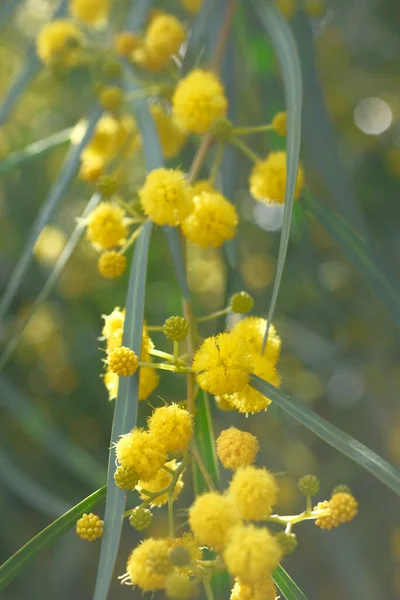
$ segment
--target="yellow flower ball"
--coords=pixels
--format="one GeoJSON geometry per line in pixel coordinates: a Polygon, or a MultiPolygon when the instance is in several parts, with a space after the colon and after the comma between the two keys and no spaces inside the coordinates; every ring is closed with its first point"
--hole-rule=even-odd
{"type": "Polygon", "coordinates": [[[196,538],[203,544],[219,552],[223,550],[227,542],[228,537],[232,529],[241,523],[239,512],[232,499],[227,496],[223,496],[215,492],[210,492],[197,497],[194,503],[189,510],[189,524],[196,538]]]}
{"type": "Polygon", "coordinates": [[[103,536],[103,528],[104,524],[102,520],[96,515],[92,513],[88,514],[85,513],[76,523],[76,532],[78,536],[82,539],[89,541],[93,541],[103,536]]]}
{"type": "MultiPolygon", "coordinates": [[[[287,174],[286,161],[286,152],[282,151],[277,151],[269,154],[265,160],[259,162],[254,165],[249,178],[249,185],[251,194],[255,199],[268,204],[275,203],[284,204],[287,174]]],[[[298,168],[295,196],[294,200],[298,200],[304,187],[304,171],[300,164],[298,168]]]]}
{"type": "Polygon", "coordinates": [[[141,429],[134,429],[129,433],[121,436],[116,445],[116,454],[119,465],[131,467],[136,471],[141,480],[148,480],[152,479],[166,461],[166,456],[162,446],[155,437],[148,432],[141,429]]]}
{"type": "Polygon", "coordinates": [[[230,600],[276,600],[276,588],[271,578],[269,578],[262,584],[254,586],[244,584],[237,578],[231,592],[230,600]]]}
{"type": "Polygon", "coordinates": [[[108,17],[110,5],[110,0],[70,0],[70,11],[72,16],[88,25],[98,25],[104,23],[108,17]]]}
{"type": "Polygon", "coordinates": [[[106,163],[105,159],[101,156],[97,155],[93,155],[84,159],[81,155],[81,163],[78,175],[81,180],[87,183],[96,183],[103,173],[105,168],[106,163]]]}
{"type": "Polygon", "coordinates": [[[229,492],[232,496],[239,511],[243,519],[248,520],[261,520],[272,513],[272,507],[276,504],[277,500],[278,486],[274,475],[265,469],[251,466],[247,466],[238,469],[235,473],[229,487],[229,492]]]}
{"type": "Polygon", "coordinates": [[[220,395],[233,394],[243,389],[248,383],[253,364],[248,351],[246,344],[240,342],[238,338],[229,333],[221,333],[216,336],[207,338],[196,352],[193,361],[193,368],[197,382],[202,389],[216,395],[220,395]]]}
{"type": "Polygon", "coordinates": [[[165,587],[167,577],[173,568],[168,559],[170,547],[167,539],[162,539],[148,538],[133,550],[128,559],[126,569],[131,584],[139,587],[144,591],[154,591],[165,587]]]}
{"type": "Polygon", "coordinates": [[[143,186],[139,193],[142,207],[146,215],[156,224],[162,226],[166,225],[173,226],[179,225],[193,210],[193,202],[190,192],[190,187],[182,171],[162,168],[151,171],[148,175],[143,186]]]}
{"type": "MultiPolygon", "coordinates": [[[[140,497],[144,502],[149,497],[141,491],[142,489],[154,493],[158,492],[169,486],[172,480],[172,475],[161,467],[154,477],[149,480],[145,481],[140,480],[138,483],[138,489],[140,497]]],[[[166,492],[151,500],[151,506],[155,506],[160,507],[164,505],[168,502],[168,493],[166,492]]],[[[183,479],[181,473],[176,483],[173,494],[173,498],[176,499],[184,487],[183,479]]],[[[177,469],[178,465],[175,459],[166,463],[165,466],[174,471],[177,469]]]]}
{"type": "Polygon", "coordinates": [[[137,48],[142,44],[142,40],[140,36],[132,33],[128,31],[123,31],[116,35],[114,39],[114,47],[118,54],[124,57],[129,57],[133,51],[137,48]]]}
{"type": "Polygon", "coordinates": [[[278,112],[274,117],[272,121],[272,126],[275,132],[279,135],[283,137],[285,137],[287,132],[287,116],[286,112],[278,112]]]}
{"type": "Polygon", "coordinates": [[[150,432],[156,437],[167,453],[169,453],[186,450],[193,435],[193,416],[185,409],[176,404],[171,405],[163,406],[155,409],[148,421],[148,427],[150,432]]]}
{"type": "MultiPolygon", "coordinates": [[[[131,157],[141,146],[141,139],[135,119],[129,114],[122,114],[118,116],[112,115],[107,113],[100,118],[96,126],[94,134],[91,140],[82,152],[81,156],[82,164],[99,164],[106,165],[117,156],[127,158],[131,157]]],[[[77,128],[77,132],[74,141],[77,142],[81,139],[82,128],[77,128]]]]}
{"type": "Polygon", "coordinates": [[[109,202],[102,202],[91,212],[86,221],[87,225],[86,238],[94,245],[99,248],[107,250],[117,246],[122,246],[125,242],[128,234],[127,221],[124,209],[117,205],[109,202]]]}
{"type": "Polygon", "coordinates": [[[236,229],[238,222],[238,218],[235,207],[221,194],[217,192],[203,192],[193,198],[194,204],[194,210],[184,221],[181,226],[182,231],[185,237],[192,242],[203,248],[216,248],[221,246],[224,242],[232,239],[236,233],[236,229]]]}
{"type": "Polygon", "coordinates": [[[150,367],[145,366],[140,368],[139,373],[139,386],[138,397],[139,401],[146,401],[149,397],[158,386],[160,381],[160,378],[156,370],[150,367]]]}
{"type": "Polygon", "coordinates": [[[223,466],[228,469],[235,470],[241,467],[245,467],[252,464],[255,460],[259,449],[259,444],[257,438],[249,432],[242,431],[234,427],[222,431],[216,442],[217,448],[217,454],[223,466]]]}
{"type": "Polygon", "coordinates": [[[314,511],[316,510],[323,511],[327,511],[326,515],[319,516],[315,521],[315,525],[321,528],[321,529],[325,529],[330,530],[335,527],[338,527],[340,523],[336,518],[334,518],[330,510],[329,501],[324,501],[319,503],[314,507],[314,511]]]}
{"type": "Polygon", "coordinates": [[[73,22],[67,19],[59,19],[44,25],[38,35],[36,42],[37,53],[44,64],[48,65],[55,63],[65,66],[71,66],[75,65],[79,62],[80,50],[83,43],[83,34],[73,22]]]}
{"type": "Polygon", "coordinates": [[[188,12],[192,14],[195,14],[199,12],[203,4],[203,0],[180,0],[182,7],[188,12]]]}
{"type": "Polygon", "coordinates": [[[129,376],[133,375],[136,371],[138,367],[138,358],[135,352],[127,347],[123,346],[114,349],[109,355],[107,363],[110,370],[115,373],[119,376],[129,376]]]}
{"type": "Polygon", "coordinates": [[[125,256],[119,252],[111,250],[105,252],[100,256],[97,267],[99,272],[103,277],[110,278],[114,278],[118,277],[122,275],[126,268],[127,260],[125,256]]]}
{"type": "Polygon", "coordinates": [[[354,519],[358,512],[358,503],[352,494],[343,492],[341,493],[334,493],[330,501],[329,502],[329,506],[331,510],[332,517],[342,523],[348,522],[354,519]]]}
{"type": "Polygon", "coordinates": [[[185,132],[181,129],[172,115],[167,113],[160,105],[153,105],[150,110],[154,120],[162,149],[164,158],[166,159],[175,157],[181,150],[187,136],[185,132]]]}
{"type": "Polygon", "coordinates": [[[252,525],[242,525],[233,529],[230,534],[228,543],[223,554],[228,571],[231,575],[239,578],[244,584],[253,585],[263,585],[269,576],[278,564],[282,557],[282,552],[279,544],[266,528],[258,528],[252,525]]]}
{"type": "Polygon", "coordinates": [[[206,179],[202,180],[198,180],[192,184],[191,188],[192,196],[193,197],[199,195],[203,192],[215,193],[217,191],[215,187],[211,182],[210,180],[206,179]]]}
{"type": "Polygon", "coordinates": [[[197,69],[191,72],[183,79],[179,83],[176,89],[172,100],[173,112],[181,126],[186,131],[200,134],[208,132],[216,119],[226,116],[228,104],[223,87],[217,76],[213,72],[197,69]]]}
{"type": "Polygon", "coordinates": [[[173,55],[177,54],[186,37],[185,29],[180,21],[174,15],[168,14],[157,14],[151,21],[145,34],[144,42],[147,53],[152,56],[161,63],[167,64],[169,60],[173,55]]]}
{"type": "MultiPolygon", "coordinates": [[[[227,397],[228,402],[233,406],[241,413],[247,414],[260,412],[267,409],[271,400],[256,390],[248,383],[241,390],[227,397]]],[[[280,387],[281,381],[280,377],[274,366],[269,360],[257,355],[252,355],[252,373],[253,373],[276,387],[280,387]]]]}
{"type": "MultiPolygon", "coordinates": [[[[267,321],[259,317],[253,316],[244,318],[240,321],[232,328],[231,332],[244,339],[248,345],[251,352],[257,355],[261,354],[262,347],[264,336],[266,329],[267,321]]],[[[264,357],[270,361],[274,366],[278,361],[281,348],[281,339],[277,333],[273,324],[270,325],[268,336],[267,345],[264,351],[264,357]]]]}

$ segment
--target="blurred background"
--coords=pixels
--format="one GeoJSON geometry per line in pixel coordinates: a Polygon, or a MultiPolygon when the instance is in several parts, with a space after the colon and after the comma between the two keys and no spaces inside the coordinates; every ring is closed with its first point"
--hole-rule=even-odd
{"type": "MultiPolygon", "coordinates": [[[[35,313],[18,348],[0,378],[0,509],[2,516],[0,559],[5,559],[60,514],[102,485],[106,468],[113,408],[102,383],[101,315],[124,303],[128,277],[109,283],[96,273],[96,253],[83,239],[65,269],[51,297],[35,313]]],[[[290,23],[298,42],[303,69],[305,102],[303,156],[309,186],[321,204],[338,210],[368,238],[395,286],[400,272],[399,200],[400,156],[400,6],[398,0],[330,0],[323,16],[310,18],[301,12],[290,23]]],[[[341,248],[300,203],[295,206],[292,235],[275,318],[284,345],[280,366],[284,390],[400,468],[400,346],[393,320],[341,248]]],[[[307,523],[298,526],[299,548],[283,564],[310,600],[394,600],[400,598],[400,515],[398,498],[378,481],[272,406],[266,413],[245,419],[235,413],[219,411],[213,403],[216,433],[232,424],[249,430],[260,438],[259,462],[278,473],[281,489],[279,512],[289,514],[303,509],[302,499],[296,488],[297,478],[308,472],[316,473],[321,481],[320,501],[329,497],[332,487],[346,482],[360,501],[360,513],[356,520],[329,533],[307,523]]],[[[229,269],[224,253],[190,248],[190,283],[198,313],[203,314],[223,307],[229,294],[244,288],[255,297],[254,314],[266,316],[275,273],[282,211],[254,203],[248,192],[249,159],[235,154],[231,199],[237,203],[241,219],[237,244],[238,269],[229,269]]],[[[279,65],[257,18],[243,1],[239,8],[224,75],[228,89],[235,96],[234,117],[239,126],[267,123],[284,105],[279,65]]],[[[36,141],[74,126],[88,111],[94,95],[83,69],[61,76],[43,69],[0,130],[0,159],[36,141]]],[[[0,290],[4,289],[45,196],[61,170],[68,142],[5,171],[0,160],[0,290]]],[[[50,548],[41,553],[3,594],[5,600],[26,598],[87,600],[92,597],[100,544],[81,542],[72,531],[50,548]]],[[[0,342],[3,349],[29,310],[66,243],[93,190],[77,180],[71,186],[55,219],[37,244],[35,259],[0,331],[0,342]]],[[[0,99],[24,63],[31,41],[54,10],[54,3],[46,0],[3,1],[0,46],[0,99]]],[[[166,317],[180,313],[180,298],[164,237],[157,231],[152,240],[147,287],[146,316],[148,324],[162,324],[166,317]]],[[[183,400],[184,393],[167,373],[150,401],[155,406],[160,399],[183,400]]],[[[126,524],[115,575],[125,572],[125,560],[139,536],[126,524]]],[[[284,141],[273,133],[251,139],[252,147],[264,156],[270,148],[284,148],[284,141]]],[[[141,596],[140,592],[121,587],[116,577],[110,597],[114,600],[141,596]]],[[[166,533],[166,512],[157,510],[151,533],[166,533]]],[[[191,142],[176,163],[188,167],[196,146],[191,142]]],[[[189,483],[178,504],[183,507],[190,502],[191,488],[189,483]]],[[[178,0],[153,3],[177,11],[178,0]]],[[[139,422],[144,422],[150,408],[142,402],[139,422]]],[[[140,176],[144,167],[140,156],[132,167],[140,176]]],[[[204,328],[205,335],[213,332],[212,325],[204,328]]]]}

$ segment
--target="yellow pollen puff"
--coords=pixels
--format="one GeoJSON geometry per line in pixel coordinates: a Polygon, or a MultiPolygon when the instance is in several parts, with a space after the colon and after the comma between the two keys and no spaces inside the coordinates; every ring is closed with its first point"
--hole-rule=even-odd
{"type": "Polygon", "coordinates": [[[229,333],[221,333],[216,336],[207,338],[202,344],[195,354],[193,362],[193,369],[199,386],[204,390],[216,395],[220,395],[233,394],[241,390],[247,385],[252,367],[252,362],[246,344],[241,342],[238,338],[229,333]]]}
{"type": "Polygon", "coordinates": [[[116,445],[116,454],[119,465],[131,467],[136,471],[140,479],[146,481],[152,479],[166,461],[166,456],[163,448],[155,436],[141,429],[134,429],[129,433],[121,436],[116,445]]]}
{"type": "Polygon", "coordinates": [[[242,525],[233,529],[230,534],[228,543],[223,554],[226,565],[228,570],[231,575],[239,578],[242,583],[249,585],[263,585],[268,577],[277,566],[282,557],[282,552],[278,543],[270,532],[265,528],[258,528],[252,525],[242,525]]]}
{"type": "Polygon", "coordinates": [[[128,376],[133,375],[136,371],[138,367],[138,358],[135,352],[127,347],[122,346],[118,348],[116,348],[112,351],[108,358],[108,366],[111,371],[115,373],[119,376],[128,376]]]}
{"type": "MultiPolygon", "coordinates": [[[[337,519],[333,517],[330,511],[329,514],[322,516],[318,517],[315,521],[315,525],[321,528],[321,529],[325,529],[330,530],[335,527],[338,527],[340,523],[337,519]]],[[[330,510],[329,501],[324,501],[318,503],[316,507],[314,507],[314,511],[317,510],[330,510]]]]}
{"type": "Polygon", "coordinates": [[[160,168],[152,171],[148,174],[145,183],[139,193],[142,206],[145,213],[152,221],[161,226],[167,225],[172,226],[178,225],[190,214],[193,209],[193,202],[190,192],[190,187],[182,171],[160,168]]]}
{"type": "Polygon", "coordinates": [[[272,121],[272,126],[275,132],[279,135],[283,137],[285,137],[287,132],[287,116],[286,112],[278,112],[274,117],[272,121]]]}
{"type": "Polygon", "coordinates": [[[335,493],[329,502],[329,506],[331,510],[332,517],[337,520],[341,523],[349,522],[357,515],[358,511],[358,502],[351,494],[347,493],[335,493]]]}
{"type": "Polygon", "coordinates": [[[125,270],[127,262],[126,257],[122,254],[116,251],[111,250],[103,253],[100,257],[98,263],[98,270],[100,274],[104,277],[109,278],[115,278],[121,276],[125,270]]]}
{"type": "MultiPolygon", "coordinates": [[[[169,472],[162,468],[161,468],[153,478],[147,481],[140,480],[138,483],[138,489],[140,497],[144,502],[149,497],[141,491],[143,489],[152,493],[157,493],[170,485],[172,480],[172,476],[169,472]]],[[[168,492],[165,492],[152,500],[150,506],[155,506],[160,507],[164,505],[168,502],[168,492]]],[[[182,490],[184,486],[183,479],[181,473],[176,483],[173,493],[173,497],[175,500],[182,490]]],[[[175,459],[166,463],[165,466],[172,470],[176,470],[178,466],[175,459]]]]}
{"type": "Polygon", "coordinates": [[[271,577],[265,583],[255,586],[243,584],[239,579],[236,579],[231,593],[230,600],[276,600],[276,589],[271,577]]]}
{"type": "Polygon", "coordinates": [[[139,386],[138,397],[139,401],[146,401],[149,397],[158,386],[160,381],[160,378],[156,370],[150,367],[145,366],[140,368],[139,373],[139,386]]]}
{"type": "Polygon", "coordinates": [[[136,34],[129,32],[125,31],[120,33],[115,36],[114,41],[114,46],[116,50],[121,56],[128,57],[142,42],[141,38],[136,34]]]}
{"type": "Polygon", "coordinates": [[[146,32],[144,42],[147,53],[153,57],[165,66],[173,55],[177,54],[186,37],[185,29],[182,24],[175,16],[168,14],[157,14],[151,21],[146,32]]]}
{"type": "Polygon", "coordinates": [[[203,4],[203,0],[180,0],[180,2],[183,8],[188,12],[192,14],[195,14],[199,12],[203,4]]]}
{"type": "Polygon", "coordinates": [[[95,25],[104,24],[108,16],[110,5],[109,0],[70,0],[70,11],[73,16],[88,25],[95,25]]]}
{"type": "Polygon", "coordinates": [[[156,409],[148,420],[148,427],[150,432],[156,437],[167,453],[186,450],[193,434],[193,417],[186,409],[182,408],[176,404],[172,404],[167,406],[163,406],[156,409]]]}
{"type": "Polygon", "coordinates": [[[210,547],[218,552],[222,551],[226,544],[231,530],[241,523],[239,512],[233,501],[230,497],[221,495],[216,492],[210,492],[197,497],[194,503],[189,510],[189,523],[194,535],[200,543],[210,547]]]}
{"type": "Polygon", "coordinates": [[[245,467],[250,465],[255,461],[257,453],[259,449],[259,444],[257,438],[250,433],[242,431],[234,427],[222,431],[216,442],[217,446],[217,454],[223,466],[228,469],[235,470],[241,467],[245,467]]]}
{"type": "Polygon", "coordinates": [[[99,96],[99,101],[101,105],[104,109],[109,111],[114,112],[118,111],[121,107],[124,100],[124,96],[123,92],[120,87],[114,86],[106,86],[101,89],[99,96]]]}
{"type": "MultiPolygon", "coordinates": [[[[272,401],[256,390],[248,383],[241,390],[231,395],[227,396],[226,400],[241,413],[247,414],[260,412],[267,409],[272,401]]],[[[258,355],[252,355],[252,372],[269,383],[279,388],[281,383],[280,377],[274,365],[267,359],[258,355]]]]}
{"type": "Polygon", "coordinates": [[[127,221],[124,210],[118,205],[108,202],[102,202],[92,211],[87,219],[87,230],[86,235],[88,240],[101,249],[109,249],[114,247],[123,245],[126,240],[128,232],[127,225],[127,221]]]}
{"type": "Polygon", "coordinates": [[[168,560],[168,555],[170,548],[167,539],[162,539],[148,538],[133,550],[128,559],[126,569],[131,583],[138,586],[144,591],[153,591],[164,588],[167,576],[173,567],[168,560]]]}
{"type": "MultiPolygon", "coordinates": [[[[238,322],[232,329],[231,332],[234,333],[245,340],[253,354],[259,355],[261,354],[262,346],[267,323],[266,320],[256,316],[254,317],[247,317],[238,322]]],[[[264,351],[264,357],[267,358],[274,366],[278,361],[281,348],[281,340],[273,324],[271,324],[269,328],[268,339],[266,347],[264,351]]]]}
{"type": "MultiPolygon", "coordinates": [[[[280,204],[284,203],[287,177],[286,156],[286,152],[282,151],[277,151],[269,154],[265,160],[259,162],[254,165],[249,178],[249,185],[251,194],[255,199],[268,204],[272,203],[276,203],[280,204]]],[[[294,199],[298,200],[304,187],[304,172],[302,166],[299,165],[294,199]]]]}
{"type": "Polygon", "coordinates": [[[232,495],[236,505],[243,519],[248,520],[260,520],[270,515],[277,500],[278,486],[274,475],[265,469],[251,466],[247,466],[237,470],[233,477],[229,487],[229,493],[232,495]]]}
{"type": "Polygon", "coordinates": [[[186,218],[181,227],[183,233],[187,239],[203,248],[216,248],[221,246],[224,242],[233,238],[236,233],[236,229],[238,222],[238,218],[235,207],[221,194],[217,192],[203,192],[193,198],[194,204],[194,211],[186,218]]]}
{"type": "Polygon", "coordinates": [[[102,335],[106,338],[117,331],[123,328],[124,323],[125,309],[120,309],[119,307],[115,307],[113,311],[108,315],[101,315],[105,322],[102,331],[102,335]]]}
{"type": "Polygon", "coordinates": [[[103,533],[103,521],[96,515],[92,513],[88,514],[85,513],[76,523],[76,532],[78,536],[82,539],[89,541],[93,541],[101,537],[103,533]]]}
{"type": "Polygon", "coordinates": [[[173,113],[176,117],[182,128],[190,132],[201,134],[209,131],[214,121],[219,118],[226,116],[228,104],[223,87],[216,75],[210,71],[195,69],[179,82],[172,99],[173,113]]]}
{"type": "Polygon", "coordinates": [[[202,180],[199,180],[192,184],[191,188],[192,196],[193,197],[197,196],[203,192],[213,193],[217,192],[216,188],[214,186],[211,182],[210,180],[206,179],[202,180]]]}
{"type": "Polygon", "coordinates": [[[173,116],[165,111],[160,105],[154,105],[150,108],[157,130],[164,157],[166,159],[175,157],[180,151],[187,137],[186,133],[181,129],[173,116]]]}
{"type": "Polygon", "coordinates": [[[38,35],[36,42],[36,46],[38,55],[44,64],[48,65],[53,63],[57,63],[66,66],[71,66],[76,65],[79,61],[80,51],[83,41],[83,34],[73,22],[67,19],[60,19],[51,22],[43,26],[38,35]]]}

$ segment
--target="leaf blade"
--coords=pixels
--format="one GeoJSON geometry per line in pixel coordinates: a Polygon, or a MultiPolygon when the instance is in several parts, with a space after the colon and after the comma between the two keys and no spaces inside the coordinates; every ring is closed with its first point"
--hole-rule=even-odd
{"type": "Polygon", "coordinates": [[[67,128],[31,144],[20,150],[13,151],[6,159],[0,161],[0,173],[4,173],[22,164],[31,159],[37,158],[66,143],[69,142],[71,133],[73,128],[67,128]]]}
{"type": "Polygon", "coordinates": [[[278,566],[273,573],[272,576],[275,583],[281,592],[284,596],[286,600],[307,600],[307,598],[301,590],[281,565],[278,566]]]}

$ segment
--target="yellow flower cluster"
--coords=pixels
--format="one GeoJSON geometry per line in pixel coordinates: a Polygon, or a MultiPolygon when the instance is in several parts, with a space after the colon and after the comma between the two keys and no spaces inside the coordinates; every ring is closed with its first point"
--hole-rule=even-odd
{"type": "Polygon", "coordinates": [[[255,461],[259,448],[258,440],[255,436],[247,432],[242,431],[234,427],[230,427],[229,429],[223,430],[217,440],[217,454],[223,466],[228,469],[235,470],[241,467],[246,467],[250,465],[255,461]]]}
{"type": "Polygon", "coordinates": [[[70,11],[73,17],[90,26],[96,26],[105,24],[108,16],[110,5],[110,0],[70,0],[70,11]]]}
{"type": "Polygon", "coordinates": [[[329,530],[340,525],[342,523],[350,522],[358,513],[358,502],[351,493],[343,492],[334,493],[329,501],[319,502],[314,510],[320,510],[328,513],[316,519],[315,524],[322,529],[327,529],[329,530]]]}
{"type": "Polygon", "coordinates": [[[60,19],[44,25],[39,34],[36,41],[37,54],[45,65],[57,65],[65,67],[69,67],[77,65],[80,61],[81,53],[84,37],[82,33],[73,21],[66,19],[60,19]]]}
{"type": "Polygon", "coordinates": [[[231,240],[235,235],[238,222],[237,214],[234,206],[221,194],[215,191],[211,192],[204,191],[193,197],[194,209],[188,217],[183,222],[181,227],[183,233],[188,240],[204,248],[216,248],[222,245],[226,241],[231,240]]]}
{"type": "Polygon", "coordinates": [[[138,367],[138,358],[135,352],[127,347],[123,346],[116,348],[109,354],[108,359],[108,367],[111,371],[119,376],[128,376],[133,375],[136,371],[138,367]]]}
{"type": "Polygon", "coordinates": [[[192,212],[193,206],[193,202],[190,191],[190,187],[182,171],[160,168],[152,171],[147,175],[145,182],[140,191],[140,198],[143,210],[156,224],[162,226],[166,225],[173,226],[179,225],[192,212]]]}
{"type": "MultiPolygon", "coordinates": [[[[287,156],[285,151],[278,151],[269,153],[266,159],[255,164],[249,178],[249,183],[250,191],[254,198],[265,203],[276,203],[280,204],[284,203],[287,177],[287,168],[286,164],[287,156]]],[[[304,187],[304,172],[302,166],[299,164],[295,193],[295,200],[298,200],[304,187]]]]}
{"type": "Polygon", "coordinates": [[[242,583],[237,577],[231,593],[230,600],[276,600],[276,588],[271,578],[261,585],[250,585],[242,583]]]}
{"type": "Polygon", "coordinates": [[[82,539],[89,541],[93,541],[103,536],[103,521],[96,515],[92,513],[88,514],[85,513],[76,523],[76,532],[78,536],[82,539]]]}
{"type": "Polygon", "coordinates": [[[123,245],[126,241],[128,233],[128,228],[129,220],[126,216],[124,209],[117,204],[112,202],[102,202],[93,210],[87,218],[86,223],[87,227],[86,234],[87,239],[91,242],[96,249],[106,250],[123,245]]]}

